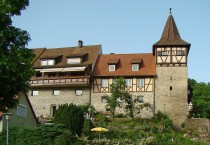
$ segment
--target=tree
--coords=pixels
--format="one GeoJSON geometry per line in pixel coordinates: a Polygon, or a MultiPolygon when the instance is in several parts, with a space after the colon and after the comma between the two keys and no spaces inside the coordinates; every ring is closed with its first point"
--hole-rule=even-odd
{"type": "Polygon", "coordinates": [[[112,84],[111,87],[111,96],[107,96],[106,98],[107,100],[107,105],[111,111],[111,114],[114,120],[115,111],[117,106],[119,106],[119,102],[118,99],[122,98],[123,95],[125,91],[125,80],[121,77],[120,77],[116,79],[115,80],[112,84]]]}
{"type": "Polygon", "coordinates": [[[192,89],[197,83],[197,81],[193,79],[188,78],[188,84],[192,89]]]}
{"type": "Polygon", "coordinates": [[[55,123],[59,123],[64,125],[68,128],[69,128],[72,133],[75,134],[80,135],[82,132],[83,127],[84,123],[84,113],[81,107],[79,106],[77,106],[71,103],[72,104],[64,104],[59,106],[58,110],[56,110],[54,121],[55,123]]]}
{"type": "Polygon", "coordinates": [[[210,90],[210,86],[205,83],[201,82],[202,83],[198,83],[194,85],[193,90],[193,95],[192,100],[193,106],[192,115],[193,117],[197,117],[210,118],[210,92],[209,94],[210,90]]]}
{"type": "Polygon", "coordinates": [[[29,4],[29,0],[19,0],[18,2],[13,0],[0,0],[0,87],[0,111],[5,111],[9,108],[13,108],[18,101],[16,96],[23,92],[27,91],[29,87],[29,83],[28,82],[34,73],[32,62],[34,55],[32,50],[25,48],[30,39],[28,32],[12,26],[12,21],[11,17],[16,15],[20,15],[22,10],[24,10],[29,4]]]}

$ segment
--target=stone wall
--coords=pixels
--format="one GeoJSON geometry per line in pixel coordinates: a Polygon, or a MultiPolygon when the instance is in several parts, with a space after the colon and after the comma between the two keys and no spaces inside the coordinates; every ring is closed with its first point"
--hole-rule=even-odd
{"type": "Polygon", "coordinates": [[[42,88],[38,89],[35,89],[39,91],[39,92],[38,96],[32,96],[30,91],[28,95],[34,110],[36,114],[36,116],[40,116],[43,115],[43,117],[47,117],[51,116],[51,105],[56,105],[56,109],[60,104],[68,104],[72,103],[77,105],[81,105],[87,103],[89,103],[89,99],[90,93],[89,88],[79,88],[82,89],[82,94],[81,96],[77,96],[75,93],[75,88],[61,88],[57,89],[60,90],[60,95],[56,96],[53,95],[53,88],[42,88]]]}
{"type": "Polygon", "coordinates": [[[160,110],[162,112],[168,114],[175,124],[179,125],[184,122],[187,118],[188,113],[187,92],[188,81],[187,72],[187,67],[156,67],[157,76],[155,86],[155,95],[156,111],[160,110]]]}
{"type": "Polygon", "coordinates": [[[188,130],[202,132],[209,132],[210,130],[210,119],[202,118],[190,118],[192,119],[187,119],[185,122],[185,126],[188,130]]]}
{"type": "MultiPolygon", "coordinates": [[[[106,103],[101,102],[101,97],[104,96],[109,96],[112,94],[110,93],[93,93],[92,91],[91,105],[93,105],[97,111],[102,112],[106,112],[106,103]]],[[[130,92],[134,97],[137,96],[144,96],[144,103],[149,102],[153,107],[154,93],[155,92],[130,92]]],[[[141,115],[141,117],[146,118],[151,118],[153,115],[153,111],[151,110],[145,110],[141,115]]],[[[116,110],[116,114],[119,113],[124,113],[124,110],[121,108],[117,107],[116,110]]]]}

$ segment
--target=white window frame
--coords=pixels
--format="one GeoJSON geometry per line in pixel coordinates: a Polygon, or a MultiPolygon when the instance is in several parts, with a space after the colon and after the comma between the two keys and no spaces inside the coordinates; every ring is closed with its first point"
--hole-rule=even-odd
{"type": "Polygon", "coordinates": [[[143,87],[145,84],[145,80],[142,78],[138,78],[136,81],[137,85],[136,83],[137,87],[143,87]]]}
{"type": "Polygon", "coordinates": [[[133,81],[132,83],[132,79],[125,79],[126,85],[128,87],[132,87],[133,81]]]}
{"type": "Polygon", "coordinates": [[[41,66],[45,66],[49,63],[48,62],[47,60],[41,60],[41,66]]]}
{"type": "Polygon", "coordinates": [[[139,64],[132,64],[132,71],[138,71],[139,69],[139,64]]]}
{"type": "Polygon", "coordinates": [[[41,66],[46,66],[50,65],[51,66],[55,64],[55,60],[53,59],[42,59],[41,62],[41,66]]]}
{"type": "Polygon", "coordinates": [[[39,95],[39,91],[37,90],[32,90],[32,91],[31,95],[34,96],[38,96],[39,95]]]}
{"type": "Polygon", "coordinates": [[[75,57],[73,58],[68,58],[67,60],[67,64],[80,64],[82,62],[81,57],[75,57]]]}
{"type": "Polygon", "coordinates": [[[48,62],[48,65],[54,65],[55,64],[55,60],[54,59],[50,59],[46,62],[48,62]]]}
{"type": "Polygon", "coordinates": [[[75,93],[77,96],[82,96],[83,92],[83,90],[81,89],[77,89],[76,88],[75,93]]]}
{"type": "Polygon", "coordinates": [[[108,79],[102,79],[101,82],[101,87],[107,88],[109,84],[108,81],[108,79]]]}
{"type": "Polygon", "coordinates": [[[26,118],[26,111],[27,107],[21,104],[18,104],[17,107],[17,116],[20,117],[26,118]]]}
{"type": "Polygon", "coordinates": [[[115,71],[116,69],[116,65],[114,64],[110,64],[109,67],[109,71],[115,71]]]}
{"type": "Polygon", "coordinates": [[[53,89],[53,96],[59,96],[60,94],[60,90],[55,89],[54,91],[53,89]]]}

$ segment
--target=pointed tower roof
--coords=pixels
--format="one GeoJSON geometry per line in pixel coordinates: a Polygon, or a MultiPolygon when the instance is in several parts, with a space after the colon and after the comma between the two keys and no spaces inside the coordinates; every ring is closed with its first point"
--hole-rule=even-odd
{"type": "Polygon", "coordinates": [[[186,42],[187,41],[182,40],[177,27],[174,19],[171,13],[171,8],[170,10],[170,14],[168,18],[165,26],[161,37],[160,40],[153,45],[153,51],[154,53],[154,48],[158,46],[187,46],[188,48],[190,47],[190,43],[186,42]]]}

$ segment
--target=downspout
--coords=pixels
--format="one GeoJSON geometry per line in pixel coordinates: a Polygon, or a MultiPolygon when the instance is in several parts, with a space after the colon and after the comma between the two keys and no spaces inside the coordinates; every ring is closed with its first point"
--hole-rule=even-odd
{"type": "Polygon", "coordinates": [[[155,113],[156,103],[155,105],[156,101],[155,98],[156,100],[156,95],[155,97],[156,93],[156,80],[157,76],[154,76],[154,89],[152,90],[154,90],[153,94],[154,92],[153,97],[153,117],[155,117],[155,113]]]}

